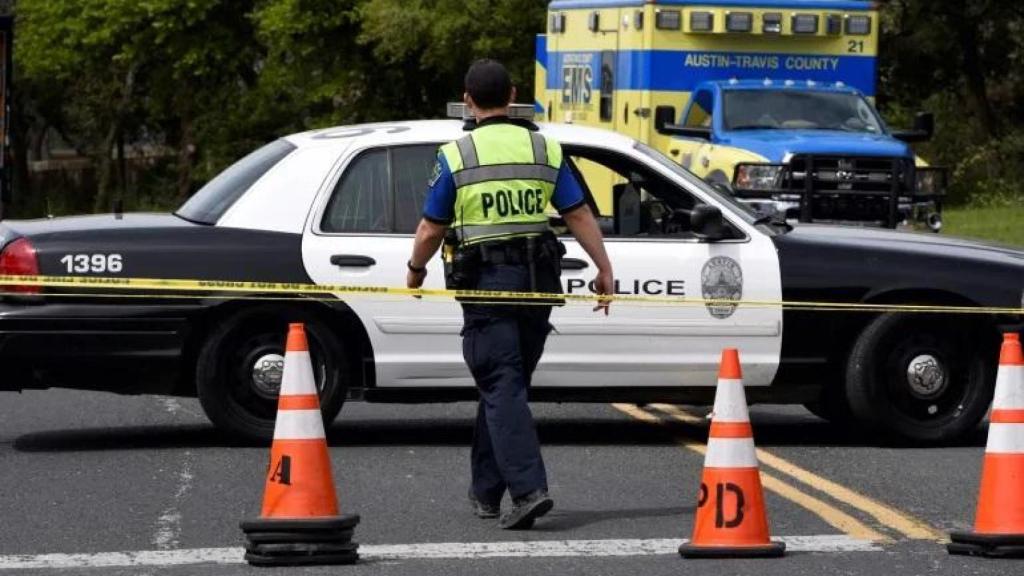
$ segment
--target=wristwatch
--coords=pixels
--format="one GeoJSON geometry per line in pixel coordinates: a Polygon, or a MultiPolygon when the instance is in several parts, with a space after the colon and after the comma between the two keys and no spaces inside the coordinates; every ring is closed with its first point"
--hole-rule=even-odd
{"type": "Polygon", "coordinates": [[[407,263],[408,269],[413,272],[418,274],[425,273],[428,269],[425,267],[414,267],[410,259],[407,263]]]}

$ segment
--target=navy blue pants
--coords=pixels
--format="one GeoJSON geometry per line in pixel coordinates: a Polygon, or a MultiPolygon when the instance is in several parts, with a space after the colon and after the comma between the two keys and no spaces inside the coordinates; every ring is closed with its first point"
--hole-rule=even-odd
{"type": "MultiPolygon", "coordinates": [[[[472,471],[472,489],[481,503],[498,504],[507,490],[513,498],[519,498],[539,489],[547,490],[546,472],[534,423],[527,399],[527,392],[533,372],[539,362],[549,330],[550,306],[519,306],[483,305],[464,304],[463,354],[480,393],[471,457],[472,471]]],[[[518,265],[488,265],[483,268],[477,287],[484,290],[529,291],[529,279],[527,267],[518,265]]]]}

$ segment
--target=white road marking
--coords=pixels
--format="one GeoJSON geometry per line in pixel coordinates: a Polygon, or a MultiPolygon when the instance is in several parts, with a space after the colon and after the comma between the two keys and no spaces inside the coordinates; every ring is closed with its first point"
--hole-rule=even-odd
{"type": "MultiPolygon", "coordinates": [[[[529,558],[553,557],[673,555],[684,540],[677,538],[661,539],[585,540],[506,542],[397,544],[391,545],[363,545],[358,548],[362,562],[436,559],[529,558]]],[[[33,569],[65,569],[191,565],[204,564],[236,564],[244,562],[242,548],[229,547],[80,554],[0,555],[0,570],[33,569]]],[[[882,551],[881,547],[870,541],[854,539],[844,535],[816,535],[812,536],[789,536],[777,538],[787,544],[787,551],[829,553],[882,551]]]]}
{"type": "MultiPolygon", "coordinates": [[[[191,451],[187,450],[183,454],[183,459],[177,479],[177,486],[171,503],[163,512],[156,522],[156,530],[152,542],[160,550],[170,550],[176,548],[179,544],[182,514],[179,510],[180,505],[192,487],[193,479],[192,467],[193,455],[191,451]]],[[[172,416],[182,411],[183,406],[175,399],[167,398],[162,401],[165,408],[172,416]]]]}
{"type": "Polygon", "coordinates": [[[157,520],[157,529],[152,542],[159,550],[169,550],[178,546],[181,529],[181,521],[182,517],[179,507],[191,488],[194,477],[192,470],[192,451],[184,451],[182,466],[178,476],[178,485],[171,504],[157,520]]]}

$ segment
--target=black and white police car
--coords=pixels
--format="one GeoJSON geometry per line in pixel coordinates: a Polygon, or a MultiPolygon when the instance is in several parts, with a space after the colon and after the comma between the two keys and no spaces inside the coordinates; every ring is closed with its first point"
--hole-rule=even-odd
{"type": "MultiPolygon", "coordinates": [[[[930,442],[949,440],[978,425],[989,405],[996,371],[1000,328],[1020,326],[1021,316],[802,311],[720,301],[804,301],[1022,307],[1024,252],[936,235],[813,225],[796,227],[757,218],[745,206],[719,193],[653,149],[617,133],[554,123],[539,130],[561,142],[568,157],[589,174],[602,167],[620,177],[590,181],[591,188],[614,180],[612,215],[601,217],[619,294],[715,299],[716,305],[646,306],[614,303],[610,317],[593,313],[589,305],[571,303],[553,311],[554,332],[534,379],[533,401],[710,403],[722,347],[740,348],[750,402],[802,403],[829,420],[867,423],[901,437],[930,442]]],[[[252,438],[268,438],[273,428],[286,322],[306,321],[325,418],[334,419],[346,398],[386,402],[433,402],[475,398],[475,390],[460,353],[461,307],[453,300],[395,296],[314,298],[289,301],[214,292],[198,298],[86,298],[25,286],[8,286],[0,304],[0,390],[56,387],[197,396],[211,420],[224,430],[252,438]]],[[[0,273],[401,286],[437,147],[464,134],[460,120],[437,120],[349,126],[291,135],[266,145],[229,167],[172,214],[98,215],[0,223],[0,273]]],[[[562,279],[567,293],[586,293],[595,268],[569,235],[562,279]]],[[[425,288],[444,288],[441,261],[433,261],[425,288]]]]}

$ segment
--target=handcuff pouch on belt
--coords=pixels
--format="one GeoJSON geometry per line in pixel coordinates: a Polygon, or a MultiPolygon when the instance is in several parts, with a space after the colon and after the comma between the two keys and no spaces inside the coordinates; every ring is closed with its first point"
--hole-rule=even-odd
{"type": "MultiPolygon", "coordinates": [[[[524,265],[529,268],[530,280],[529,292],[557,294],[563,294],[561,282],[561,259],[566,252],[565,246],[550,232],[537,236],[479,243],[468,246],[460,246],[454,233],[450,230],[446,236],[442,251],[445,268],[446,288],[456,290],[471,290],[477,288],[482,266],[500,264],[524,265]]],[[[564,305],[564,298],[546,299],[525,299],[521,301],[535,304],[564,305]]],[[[456,297],[459,302],[473,301],[473,297],[456,297]]]]}

